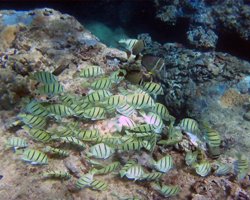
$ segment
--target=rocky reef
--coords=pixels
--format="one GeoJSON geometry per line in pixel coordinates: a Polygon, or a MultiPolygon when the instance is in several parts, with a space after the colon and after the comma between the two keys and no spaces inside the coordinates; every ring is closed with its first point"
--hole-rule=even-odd
{"type": "Polygon", "coordinates": [[[155,5],[158,10],[156,16],[161,20],[169,25],[175,25],[179,17],[180,18],[187,18],[190,22],[190,29],[187,33],[187,38],[190,44],[196,47],[203,49],[212,49],[216,47],[217,37],[218,39],[217,33],[219,29],[224,29],[224,31],[235,32],[242,38],[247,41],[249,41],[250,35],[250,14],[250,7],[247,1],[242,0],[235,2],[234,0],[212,1],[200,0],[196,0],[192,1],[188,0],[181,1],[177,0],[155,0],[155,5]]]}
{"type": "MultiPolygon", "coordinates": [[[[51,9],[39,9],[27,12],[0,11],[0,37],[2,42],[0,48],[0,85],[5,86],[0,88],[0,142],[4,144],[9,136],[25,136],[25,130],[9,126],[16,118],[16,114],[21,111],[24,104],[28,98],[35,98],[36,83],[29,80],[29,74],[35,71],[49,71],[58,76],[60,82],[68,93],[72,92],[80,96],[85,96],[87,91],[82,86],[82,79],[75,75],[87,65],[97,65],[107,72],[126,65],[127,56],[125,52],[108,47],[103,44],[73,17],[51,9]]],[[[219,52],[203,52],[186,48],[180,44],[172,43],[160,44],[151,40],[150,36],[144,33],[138,37],[145,41],[146,47],[143,53],[148,53],[164,58],[166,65],[163,72],[158,77],[159,81],[163,83],[165,95],[163,100],[172,114],[178,118],[183,118],[187,116],[195,118],[200,122],[207,121],[223,136],[223,146],[224,150],[234,149],[248,153],[250,149],[248,135],[250,128],[249,118],[250,106],[249,100],[250,82],[250,63],[239,59],[228,54],[219,52]],[[236,146],[240,149],[232,148],[236,146]]],[[[48,166],[39,167],[25,164],[9,149],[5,149],[3,144],[0,149],[0,173],[1,177],[0,184],[1,198],[6,199],[114,199],[113,193],[119,194],[120,199],[136,196],[140,199],[165,199],[144,182],[135,183],[131,181],[116,178],[115,174],[102,177],[103,181],[108,182],[109,187],[107,191],[99,192],[86,189],[76,192],[72,191],[73,182],[89,169],[84,156],[81,152],[74,152],[64,159],[51,159],[48,166]],[[65,181],[51,180],[45,180],[38,177],[44,171],[43,167],[47,170],[55,168],[63,171],[69,170],[74,180],[65,181]]],[[[235,181],[232,175],[219,177],[212,175],[205,177],[200,177],[190,171],[184,163],[183,152],[173,151],[173,148],[158,148],[156,155],[162,152],[171,154],[177,167],[170,171],[162,182],[166,184],[178,184],[182,191],[178,196],[171,199],[249,199],[249,177],[239,182],[235,181]]],[[[103,136],[113,131],[108,120],[95,122],[95,126],[101,128],[103,136]]],[[[214,39],[210,45],[205,40],[201,43],[213,48],[216,42],[216,37],[212,30],[211,34],[214,39]]],[[[142,165],[148,158],[147,154],[141,153],[138,159],[142,165]]],[[[223,157],[226,163],[231,164],[234,160],[229,152],[227,157],[223,157]]],[[[175,15],[164,17],[166,21],[175,22],[175,15]]],[[[173,7],[166,8],[174,11],[178,14],[178,9],[173,7]]],[[[30,140],[31,146],[42,145],[30,140]]],[[[127,154],[122,159],[127,160],[127,154]]],[[[161,5],[161,1],[157,2],[161,5]]]]}

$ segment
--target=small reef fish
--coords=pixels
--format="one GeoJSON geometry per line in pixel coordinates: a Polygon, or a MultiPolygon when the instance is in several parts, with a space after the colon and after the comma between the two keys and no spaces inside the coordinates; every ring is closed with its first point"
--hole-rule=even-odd
{"type": "Polygon", "coordinates": [[[136,165],[136,162],[133,160],[128,160],[126,164],[123,166],[119,172],[120,176],[123,177],[124,177],[128,169],[134,165],[136,165]]]}
{"type": "Polygon", "coordinates": [[[117,126],[120,132],[121,131],[123,127],[125,129],[129,128],[130,129],[135,127],[136,125],[134,121],[130,118],[125,116],[121,116],[118,118],[118,122],[117,126]]]}
{"type": "Polygon", "coordinates": [[[18,114],[18,117],[22,122],[30,127],[35,128],[41,128],[45,127],[46,123],[46,118],[44,117],[42,117],[30,114],[25,114],[22,113],[18,114]]]}
{"type": "Polygon", "coordinates": [[[161,179],[164,174],[165,173],[157,172],[153,172],[145,174],[144,174],[142,178],[142,180],[149,181],[155,181],[161,179]]]}
{"type": "Polygon", "coordinates": [[[183,119],[182,119],[178,125],[184,132],[188,132],[194,134],[199,134],[200,132],[198,122],[196,120],[189,118],[185,118],[183,119]]]}
{"type": "Polygon", "coordinates": [[[127,73],[126,70],[122,69],[119,69],[119,70],[112,72],[110,76],[111,81],[117,84],[121,82],[125,77],[127,73]]]}
{"type": "Polygon", "coordinates": [[[84,100],[85,103],[93,103],[104,100],[105,99],[108,97],[110,97],[112,95],[109,91],[105,90],[97,90],[87,95],[84,100]]]}
{"type": "Polygon", "coordinates": [[[48,112],[38,101],[34,100],[32,101],[26,105],[25,109],[25,113],[26,112],[30,114],[42,117],[48,116],[49,114],[48,112]]]}
{"type": "Polygon", "coordinates": [[[153,126],[155,125],[147,124],[140,124],[134,127],[129,129],[130,131],[139,133],[150,132],[154,132],[154,130],[158,127],[153,126]]]}
{"type": "Polygon", "coordinates": [[[165,156],[159,160],[157,161],[152,160],[153,167],[158,171],[163,172],[161,173],[166,173],[173,168],[174,164],[172,157],[170,155],[166,155],[168,156],[165,156]]]}
{"type": "Polygon", "coordinates": [[[167,185],[163,185],[162,187],[159,185],[155,183],[153,183],[152,186],[152,188],[159,192],[159,193],[165,197],[169,197],[177,195],[180,191],[180,187],[179,186],[167,185]]]}
{"type": "Polygon", "coordinates": [[[106,166],[100,169],[95,169],[95,167],[92,171],[91,169],[92,173],[94,173],[96,175],[100,175],[107,174],[114,171],[120,166],[120,162],[116,161],[117,162],[114,162],[110,164],[109,164],[106,166]]]}
{"type": "Polygon", "coordinates": [[[49,171],[48,171],[42,174],[44,175],[41,175],[45,178],[61,179],[62,179],[66,180],[71,178],[71,176],[68,172],[58,171],[51,170],[49,171]]]}
{"type": "Polygon", "coordinates": [[[169,119],[169,112],[165,105],[164,105],[160,103],[155,103],[155,106],[153,111],[160,116],[163,120],[168,121],[169,119]]]}
{"type": "Polygon", "coordinates": [[[230,165],[228,164],[222,163],[218,161],[216,163],[215,161],[216,170],[214,172],[215,175],[219,176],[223,176],[228,175],[231,171],[232,170],[230,165]]]}
{"type": "Polygon", "coordinates": [[[14,150],[14,151],[19,148],[24,148],[28,147],[28,144],[26,140],[22,138],[16,137],[12,137],[8,139],[6,143],[7,148],[8,147],[12,147],[14,150]]]}
{"type": "Polygon", "coordinates": [[[95,129],[91,130],[80,130],[76,132],[72,135],[75,135],[73,136],[79,139],[84,141],[85,140],[92,139],[98,137],[100,137],[99,131],[98,129],[95,129]]]}
{"type": "Polygon", "coordinates": [[[234,172],[237,177],[238,181],[239,180],[245,179],[243,178],[247,175],[249,168],[249,162],[246,156],[242,154],[238,154],[237,156],[238,158],[234,163],[234,172]]]}
{"type": "Polygon", "coordinates": [[[85,148],[85,144],[80,140],[72,136],[68,136],[70,137],[60,137],[60,140],[65,142],[68,143],[78,146],[82,148],[85,148]]]}
{"type": "Polygon", "coordinates": [[[155,135],[152,135],[146,138],[148,140],[145,140],[141,143],[143,143],[143,147],[147,150],[151,152],[153,152],[156,145],[157,139],[157,135],[153,134],[155,135]]]}
{"type": "Polygon", "coordinates": [[[137,139],[133,141],[131,141],[125,142],[120,145],[119,146],[118,148],[123,151],[131,151],[140,150],[143,146],[142,141],[141,141],[137,139]]]}
{"type": "Polygon", "coordinates": [[[163,89],[161,85],[162,84],[151,82],[143,82],[140,87],[146,92],[152,95],[154,95],[154,97],[157,97],[157,95],[164,95],[163,89]]]}
{"type": "Polygon", "coordinates": [[[41,95],[45,95],[52,96],[60,94],[64,92],[64,88],[60,83],[56,82],[51,84],[46,84],[42,86],[41,86],[37,89],[37,93],[41,95]]]}
{"type": "Polygon", "coordinates": [[[105,119],[106,117],[106,112],[104,108],[98,107],[91,107],[93,108],[88,108],[83,111],[83,112],[78,114],[79,117],[81,117],[93,120],[98,120],[105,119]]]}
{"type": "Polygon", "coordinates": [[[106,78],[101,78],[96,80],[92,83],[90,85],[91,88],[95,90],[108,89],[112,86],[112,82],[110,78],[108,78],[104,77],[106,78]]]}
{"type": "Polygon", "coordinates": [[[127,96],[126,101],[128,104],[132,106],[136,109],[150,108],[156,105],[155,104],[155,103],[151,96],[147,94],[131,94],[127,96]]]}
{"type": "Polygon", "coordinates": [[[63,104],[68,106],[72,106],[71,105],[76,103],[77,101],[77,97],[71,94],[64,94],[60,96],[59,95],[59,99],[62,103],[63,104]]]}
{"type": "Polygon", "coordinates": [[[160,74],[161,71],[165,65],[165,63],[164,59],[148,54],[144,54],[146,55],[143,55],[141,63],[142,63],[142,64],[147,70],[149,72],[152,74],[160,74]]]}
{"type": "Polygon", "coordinates": [[[71,116],[74,114],[74,111],[69,107],[62,104],[54,104],[47,106],[46,109],[50,114],[62,117],[71,116]]]}
{"type": "Polygon", "coordinates": [[[203,177],[208,176],[211,171],[211,165],[208,161],[204,161],[200,163],[201,164],[196,163],[193,165],[197,174],[203,177]]]}
{"type": "Polygon", "coordinates": [[[106,190],[108,188],[108,184],[102,181],[98,180],[93,180],[90,185],[91,189],[95,190],[102,191],[106,190]]]}
{"type": "Polygon", "coordinates": [[[147,124],[152,125],[156,128],[155,129],[154,131],[158,133],[160,133],[161,132],[164,125],[164,124],[160,116],[152,112],[147,113],[149,114],[143,114],[144,119],[147,124]]]}
{"type": "Polygon", "coordinates": [[[85,78],[96,77],[104,74],[104,70],[99,66],[92,65],[94,66],[89,66],[85,68],[80,72],[80,76],[85,78]]]}
{"type": "Polygon", "coordinates": [[[196,164],[197,158],[198,151],[197,153],[197,151],[193,152],[192,151],[188,151],[185,156],[185,162],[188,166],[192,166],[195,162],[196,164]]]}
{"type": "Polygon", "coordinates": [[[72,104],[69,106],[74,112],[76,116],[80,113],[84,111],[84,109],[89,108],[91,107],[91,103],[88,103],[84,102],[82,103],[76,103],[72,104]]]}
{"type": "Polygon", "coordinates": [[[88,156],[92,156],[99,159],[106,159],[112,155],[115,152],[114,148],[111,147],[103,143],[98,143],[100,144],[97,144],[91,147],[89,153],[87,153],[88,156]]]}
{"type": "Polygon", "coordinates": [[[36,79],[35,80],[44,84],[52,84],[58,82],[58,80],[56,76],[49,72],[45,71],[40,71],[36,72],[30,75],[31,80],[32,79],[36,79]]]}
{"type": "Polygon", "coordinates": [[[28,150],[25,150],[23,154],[22,159],[23,160],[27,162],[29,162],[33,165],[44,165],[48,164],[48,159],[47,155],[42,152],[38,150],[30,149],[26,149],[28,150]]]}
{"type": "Polygon", "coordinates": [[[126,101],[126,97],[122,95],[114,95],[110,96],[107,100],[107,104],[114,107],[120,106],[124,105],[126,101]]]}
{"type": "Polygon", "coordinates": [[[136,181],[137,180],[141,180],[139,179],[143,178],[143,176],[145,173],[141,165],[136,165],[138,164],[134,165],[133,165],[129,167],[125,173],[125,175],[128,179],[132,179],[136,181]]]}
{"type": "Polygon", "coordinates": [[[34,140],[45,143],[50,142],[52,138],[51,139],[51,134],[43,130],[38,129],[34,128],[29,128],[29,127],[25,125],[26,126],[21,127],[27,132],[28,132],[29,136],[33,138],[34,140]]]}
{"type": "Polygon", "coordinates": [[[90,185],[93,181],[93,173],[89,173],[85,174],[78,179],[76,183],[76,187],[79,189],[82,189],[88,186],[90,186],[90,185]]]}
{"type": "Polygon", "coordinates": [[[127,50],[129,50],[133,55],[137,55],[142,52],[143,48],[144,50],[145,45],[143,40],[131,39],[122,39],[118,41],[118,43],[123,44],[127,50]]]}
{"type": "Polygon", "coordinates": [[[129,117],[135,113],[136,112],[134,107],[125,103],[124,105],[119,105],[116,107],[116,111],[121,114],[127,117],[129,117]]]}
{"type": "Polygon", "coordinates": [[[55,155],[63,157],[65,157],[69,156],[69,152],[67,152],[67,151],[56,148],[50,147],[51,146],[46,146],[43,150],[44,152],[55,155]]]}
{"type": "Polygon", "coordinates": [[[216,159],[220,156],[221,152],[220,146],[221,142],[221,137],[219,133],[215,130],[214,130],[207,125],[204,124],[205,128],[204,140],[206,141],[208,148],[209,155],[214,159],[216,159]]]}

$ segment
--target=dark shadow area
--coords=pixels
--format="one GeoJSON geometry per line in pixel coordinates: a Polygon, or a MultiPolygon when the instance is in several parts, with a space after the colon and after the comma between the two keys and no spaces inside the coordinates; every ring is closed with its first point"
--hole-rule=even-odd
{"type": "Polygon", "coordinates": [[[223,31],[220,31],[218,34],[219,38],[216,49],[216,51],[219,51],[228,53],[232,55],[248,61],[250,61],[250,41],[243,40],[237,33],[231,33],[223,31]]]}

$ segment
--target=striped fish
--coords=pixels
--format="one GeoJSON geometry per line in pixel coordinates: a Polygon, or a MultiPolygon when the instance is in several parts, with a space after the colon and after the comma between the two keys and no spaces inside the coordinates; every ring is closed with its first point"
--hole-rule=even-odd
{"type": "Polygon", "coordinates": [[[134,137],[138,138],[143,137],[148,137],[152,135],[152,133],[150,132],[134,132],[127,130],[125,130],[126,135],[131,136],[129,137],[134,137]]]}
{"type": "Polygon", "coordinates": [[[125,142],[121,144],[118,148],[123,151],[131,151],[140,150],[143,146],[143,145],[142,141],[141,141],[137,139],[133,141],[131,141],[125,142]]]}
{"type": "Polygon", "coordinates": [[[243,178],[247,175],[249,168],[249,162],[247,158],[247,157],[242,154],[237,155],[238,159],[234,162],[234,172],[236,176],[237,174],[237,179],[240,180],[245,179],[243,178]]]}
{"type": "Polygon", "coordinates": [[[43,95],[47,95],[52,96],[57,95],[64,92],[64,88],[60,83],[56,82],[51,84],[46,84],[42,86],[40,86],[37,90],[38,94],[43,95]]]}
{"type": "Polygon", "coordinates": [[[134,107],[127,104],[122,105],[120,106],[119,104],[116,108],[116,111],[121,114],[125,116],[129,117],[135,113],[135,109],[134,107]]]}
{"type": "Polygon", "coordinates": [[[164,174],[159,172],[152,172],[150,173],[144,174],[142,178],[143,180],[148,181],[155,181],[161,179],[164,174]]]}
{"type": "Polygon", "coordinates": [[[159,160],[157,161],[153,161],[153,165],[155,169],[161,172],[166,173],[171,169],[172,169],[174,165],[172,157],[170,155],[166,155],[168,156],[165,156],[159,160]]]}
{"type": "Polygon", "coordinates": [[[95,130],[81,130],[75,133],[74,132],[74,137],[79,138],[77,139],[83,140],[95,138],[100,136],[99,131],[98,129],[93,129],[95,130]]]}
{"type": "Polygon", "coordinates": [[[201,162],[200,164],[196,164],[194,165],[196,173],[201,176],[204,177],[208,175],[209,175],[209,174],[211,171],[211,164],[209,162],[205,161],[201,162]]]}
{"type": "Polygon", "coordinates": [[[129,179],[131,179],[135,180],[135,181],[143,178],[143,176],[145,173],[142,167],[143,166],[137,165],[132,165],[132,166],[128,168],[125,174],[125,176],[129,179]]]}
{"type": "Polygon", "coordinates": [[[70,105],[69,107],[73,110],[76,115],[78,115],[84,111],[85,109],[90,107],[92,105],[89,103],[82,102],[84,103],[75,103],[70,105]]]}
{"type": "Polygon", "coordinates": [[[107,174],[116,170],[120,165],[121,164],[117,161],[115,162],[114,162],[100,169],[96,169],[92,170],[94,174],[100,175],[107,174]]]}
{"type": "Polygon", "coordinates": [[[123,106],[124,105],[126,101],[126,97],[122,95],[112,95],[114,96],[110,96],[107,101],[107,104],[114,107],[121,106],[123,106]]]}
{"type": "Polygon", "coordinates": [[[32,101],[26,105],[25,110],[27,113],[38,116],[43,117],[48,116],[49,113],[48,112],[40,103],[34,100],[32,101]]]}
{"type": "Polygon", "coordinates": [[[205,139],[209,147],[213,148],[214,147],[219,147],[221,143],[221,139],[220,135],[217,131],[213,130],[209,131],[206,131],[205,135],[205,139]]]}
{"type": "Polygon", "coordinates": [[[26,148],[28,145],[27,141],[25,139],[17,137],[12,137],[8,139],[6,143],[7,146],[9,147],[13,147],[14,149],[15,150],[19,148],[26,148]]]}
{"type": "Polygon", "coordinates": [[[93,175],[92,173],[89,173],[85,174],[78,179],[76,183],[76,187],[79,189],[86,188],[84,187],[90,186],[93,181],[93,175]]]}
{"type": "Polygon", "coordinates": [[[60,179],[64,179],[66,180],[71,178],[71,175],[67,172],[59,171],[52,170],[48,171],[42,175],[44,178],[49,178],[60,179]]]}
{"type": "Polygon", "coordinates": [[[118,43],[123,44],[126,49],[130,51],[133,55],[137,55],[143,50],[145,45],[143,40],[131,39],[122,39],[118,41],[118,43]]]}
{"type": "Polygon", "coordinates": [[[70,136],[68,137],[60,137],[60,140],[64,141],[64,142],[72,144],[78,146],[82,148],[85,148],[85,144],[80,140],[74,137],[70,136]]]}
{"type": "Polygon", "coordinates": [[[108,187],[107,183],[104,182],[99,180],[93,180],[90,185],[91,189],[98,190],[99,191],[103,191],[107,189],[108,187]]]}
{"type": "Polygon", "coordinates": [[[112,83],[110,79],[111,78],[105,78],[107,77],[98,79],[92,83],[90,85],[91,88],[97,90],[105,89],[109,89],[112,85],[112,83]]]}
{"type": "Polygon", "coordinates": [[[38,71],[40,72],[36,72],[29,77],[36,80],[37,80],[37,81],[42,83],[45,84],[51,84],[57,82],[58,82],[58,81],[57,77],[52,74],[52,73],[45,71],[38,71]]]}
{"type": "Polygon", "coordinates": [[[153,131],[157,128],[153,125],[147,124],[140,124],[142,125],[137,125],[137,126],[131,129],[129,129],[130,131],[139,133],[148,132],[155,132],[153,131]]]}
{"type": "Polygon", "coordinates": [[[74,114],[74,111],[69,107],[62,104],[53,104],[46,107],[46,108],[48,112],[54,115],[62,117],[70,116],[74,114]]]}
{"type": "Polygon", "coordinates": [[[180,188],[179,186],[167,185],[163,185],[162,187],[157,184],[153,183],[155,184],[152,184],[152,188],[159,192],[159,193],[165,197],[171,197],[176,195],[180,192],[180,188]]]}
{"type": "Polygon", "coordinates": [[[29,162],[33,165],[39,165],[48,164],[48,159],[47,155],[42,152],[38,150],[30,149],[26,149],[28,150],[25,150],[23,154],[22,159],[23,160],[27,162],[29,162]]]}
{"type": "Polygon", "coordinates": [[[147,113],[149,114],[143,116],[146,123],[150,125],[153,125],[155,128],[154,132],[159,133],[163,132],[162,131],[162,129],[164,125],[162,120],[160,116],[152,112],[147,113]]]}
{"type": "Polygon", "coordinates": [[[91,65],[93,66],[89,66],[85,68],[80,72],[80,76],[85,78],[96,77],[104,74],[104,70],[99,66],[91,65]]]}
{"type": "Polygon", "coordinates": [[[106,112],[104,108],[98,107],[91,107],[93,108],[88,108],[84,110],[80,115],[79,113],[79,117],[82,117],[93,120],[98,120],[105,119],[106,117],[106,112]]]}
{"type": "Polygon", "coordinates": [[[152,135],[146,138],[148,140],[144,140],[143,143],[143,147],[147,150],[151,152],[153,152],[155,148],[157,140],[157,135],[152,135]]]}
{"type": "Polygon", "coordinates": [[[120,176],[123,177],[124,177],[128,169],[134,165],[136,165],[136,162],[133,160],[128,160],[130,161],[126,161],[128,162],[123,166],[119,172],[120,176]]]}
{"type": "Polygon", "coordinates": [[[112,95],[109,91],[105,90],[97,90],[91,93],[86,96],[85,97],[84,102],[87,103],[93,103],[101,101],[111,96],[112,95]]]}
{"type": "Polygon", "coordinates": [[[141,86],[142,90],[143,90],[148,93],[154,95],[156,97],[158,95],[164,95],[163,89],[161,85],[161,84],[153,82],[145,82],[141,84],[141,86]]]}
{"type": "Polygon", "coordinates": [[[144,54],[142,58],[141,63],[147,70],[150,74],[157,75],[159,75],[163,72],[161,72],[165,65],[165,63],[164,59],[163,59],[159,57],[153,56],[149,54],[144,54]]]}
{"type": "Polygon", "coordinates": [[[46,123],[46,118],[34,115],[28,114],[19,114],[18,117],[22,122],[30,127],[35,128],[41,128],[45,127],[46,123]]]}
{"type": "Polygon", "coordinates": [[[155,104],[154,100],[151,97],[151,96],[145,93],[146,94],[131,94],[127,96],[126,101],[127,103],[137,109],[148,108],[150,108],[154,106],[155,104]]]}
{"type": "Polygon", "coordinates": [[[188,132],[194,134],[198,134],[200,133],[199,126],[196,120],[189,118],[185,118],[181,120],[178,126],[185,132],[188,132]]]}
{"type": "Polygon", "coordinates": [[[111,81],[117,84],[121,82],[119,81],[122,81],[125,77],[127,73],[126,70],[120,69],[119,70],[112,72],[110,76],[111,81]]]}
{"type": "Polygon", "coordinates": [[[29,126],[23,126],[22,128],[26,131],[28,132],[29,136],[31,136],[34,140],[45,143],[48,142],[52,141],[51,140],[51,135],[47,132],[43,130],[32,128],[27,127],[29,126]]]}
{"type": "Polygon", "coordinates": [[[160,116],[163,120],[168,121],[169,121],[169,112],[165,105],[164,105],[160,103],[155,103],[154,112],[160,116]]]}
{"type": "Polygon", "coordinates": [[[113,148],[103,143],[100,143],[95,145],[90,148],[90,152],[87,154],[90,156],[92,156],[96,158],[102,159],[106,159],[112,155],[115,151],[113,148]]]}
{"type": "Polygon", "coordinates": [[[215,175],[220,176],[228,175],[231,171],[231,166],[228,164],[222,163],[218,161],[214,164],[216,165],[216,170],[214,172],[215,175]]]}
{"type": "Polygon", "coordinates": [[[76,103],[77,99],[78,98],[74,95],[70,94],[64,94],[60,96],[59,95],[59,100],[64,104],[68,106],[70,106],[75,103],[76,103]]]}
{"type": "Polygon", "coordinates": [[[193,152],[192,151],[188,151],[185,156],[185,162],[188,166],[192,166],[197,160],[197,156],[198,152],[197,151],[193,152]]]}
{"type": "Polygon", "coordinates": [[[121,131],[122,127],[123,128],[127,129],[128,128],[130,129],[135,127],[136,125],[134,121],[130,118],[125,116],[120,116],[118,119],[118,123],[117,125],[121,131]]]}
{"type": "Polygon", "coordinates": [[[56,133],[57,136],[62,137],[67,137],[75,135],[74,134],[74,132],[68,127],[64,127],[60,126],[62,127],[58,127],[56,133]]]}
{"type": "Polygon", "coordinates": [[[43,151],[47,153],[63,157],[65,157],[69,156],[69,152],[67,152],[67,151],[56,148],[50,147],[51,146],[46,146],[43,151]]]}

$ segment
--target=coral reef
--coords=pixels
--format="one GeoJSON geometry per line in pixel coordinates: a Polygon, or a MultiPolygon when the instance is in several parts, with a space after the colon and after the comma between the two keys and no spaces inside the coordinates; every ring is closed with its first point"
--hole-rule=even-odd
{"type": "MultiPolygon", "coordinates": [[[[9,122],[16,119],[16,114],[21,111],[23,104],[28,100],[24,97],[38,98],[35,93],[36,83],[29,76],[31,72],[46,70],[57,74],[60,82],[66,91],[81,96],[86,96],[88,91],[83,86],[83,79],[76,75],[88,65],[99,65],[105,72],[109,73],[123,65],[129,65],[126,61],[126,53],[116,49],[108,48],[103,44],[72,17],[50,9],[40,9],[29,12],[24,12],[20,19],[20,13],[13,11],[0,11],[1,23],[13,26],[14,22],[23,23],[22,28],[15,33],[15,37],[0,54],[0,84],[6,86],[1,88],[0,135],[0,141],[3,145],[10,136],[26,137],[26,132],[18,127],[8,127],[9,122]],[[29,18],[28,22],[23,19],[29,18]]],[[[214,52],[208,52],[204,53],[187,49],[178,44],[168,44],[161,45],[152,41],[148,35],[139,36],[145,39],[147,47],[145,51],[164,58],[166,65],[165,72],[158,76],[165,86],[165,99],[169,109],[180,115],[184,106],[188,105],[190,116],[194,116],[202,121],[208,119],[218,131],[222,132],[225,142],[224,147],[233,134],[241,134],[243,129],[248,131],[249,124],[245,123],[239,127],[238,123],[242,118],[243,109],[237,107],[242,105],[236,103],[236,109],[241,109],[241,116],[229,110],[223,111],[219,104],[217,108],[212,104],[221,97],[230,86],[235,85],[249,74],[250,64],[224,53],[214,52]],[[230,126],[222,121],[218,124],[219,118],[227,120],[234,115],[235,119],[230,126]],[[242,129],[235,132],[235,128],[242,129]],[[205,90],[204,85],[209,87],[205,90]]],[[[0,170],[1,179],[0,184],[1,198],[6,199],[93,199],[113,199],[113,192],[117,192],[120,197],[126,197],[137,196],[141,199],[166,199],[157,193],[145,182],[134,183],[130,181],[117,178],[115,174],[99,177],[103,181],[108,182],[109,190],[102,192],[97,192],[87,188],[78,192],[73,191],[74,182],[82,173],[86,173],[89,169],[86,157],[82,152],[71,150],[70,156],[65,159],[51,159],[48,166],[38,167],[30,165],[26,165],[10,150],[0,145],[0,157],[1,161],[0,170]],[[44,170],[52,170],[50,169],[68,170],[75,179],[62,181],[41,179],[40,176],[44,170]]],[[[249,199],[249,183],[235,182],[231,177],[216,177],[212,175],[207,177],[199,177],[184,165],[183,152],[172,151],[172,147],[159,147],[155,156],[159,157],[162,153],[168,153],[172,156],[177,167],[170,171],[164,178],[163,184],[177,184],[183,189],[179,196],[171,199],[214,199],[215,195],[219,199],[239,199],[242,195],[249,199]]],[[[83,128],[98,127],[104,136],[114,132],[115,128],[112,123],[112,119],[107,119],[102,121],[82,123],[83,128]]],[[[31,148],[44,145],[30,139],[29,143],[31,148]]],[[[143,165],[149,156],[141,154],[139,162],[143,165]]],[[[125,153],[121,159],[127,161],[130,156],[125,153]]],[[[234,160],[229,158],[224,162],[231,164],[234,160]]],[[[45,101],[57,101],[53,99],[40,98],[45,101]]],[[[246,139],[243,147],[249,148],[246,139]]],[[[136,121],[140,122],[141,118],[135,115],[136,121]]],[[[247,134],[242,134],[240,138],[247,138],[247,134]]],[[[121,86],[125,88],[129,86],[125,83],[121,86]]]]}
{"type": "Polygon", "coordinates": [[[190,30],[187,34],[189,43],[204,49],[215,48],[218,36],[216,35],[219,28],[221,28],[229,32],[236,32],[239,36],[245,40],[249,40],[250,36],[250,7],[248,3],[242,0],[237,1],[237,3],[233,0],[214,1],[198,0],[193,1],[187,0],[182,1],[176,0],[155,0],[155,5],[157,9],[157,17],[161,20],[171,25],[175,25],[178,18],[185,18],[189,19],[190,23],[190,30]],[[202,29],[206,30],[208,31],[203,31],[202,29]]]}

